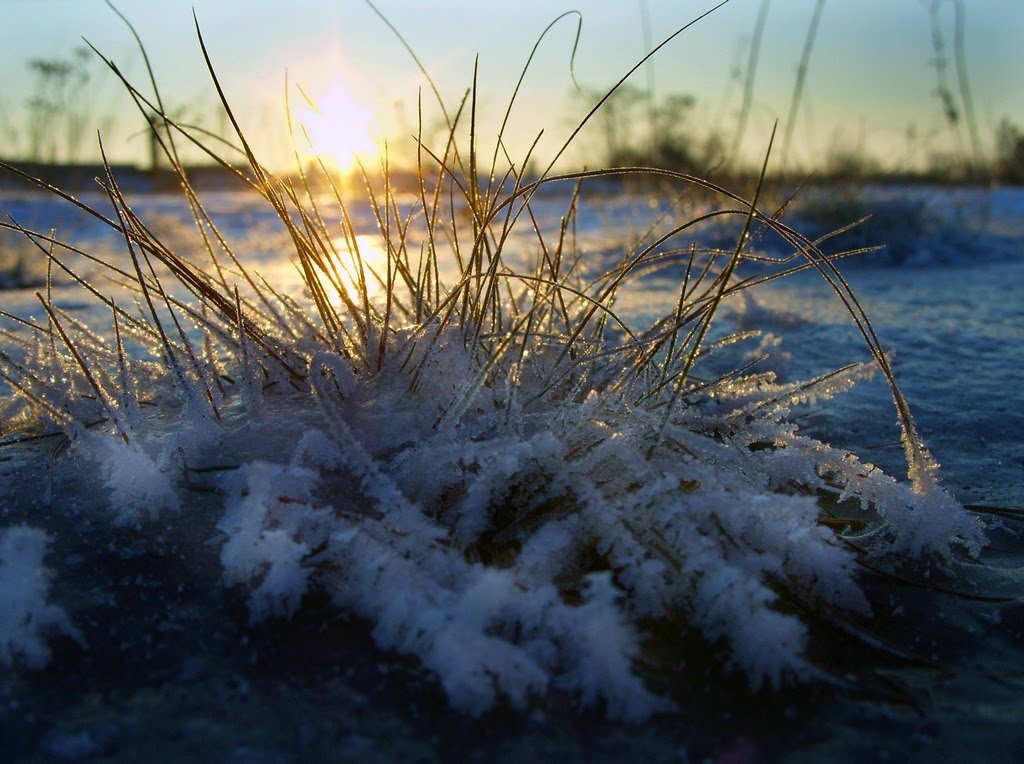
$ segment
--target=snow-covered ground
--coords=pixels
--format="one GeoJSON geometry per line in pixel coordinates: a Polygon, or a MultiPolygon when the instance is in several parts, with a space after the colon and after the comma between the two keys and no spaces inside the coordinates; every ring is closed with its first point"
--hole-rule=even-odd
{"type": "MultiPolygon", "coordinates": [[[[54,334],[28,351],[5,335],[7,396],[39,367],[69,378],[37,381],[54,395],[7,406],[11,419],[44,410],[61,437],[27,441],[6,424],[0,518],[0,596],[19,617],[0,632],[10,726],[20,748],[66,759],[138,747],[148,724],[178,752],[217,744],[222,755],[245,755],[246,739],[203,700],[182,701],[192,691],[240,704],[253,685],[253,705],[238,718],[260,721],[281,686],[312,716],[304,750],[314,752],[341,733],[325,733],[308,694],[323,693],[365,722],[345,728],[338,749],[368,759],[397,718],[422,742],[424,725],[407,719],[401,691],[413,692],[421,715],[440,691],[457,711],[475,716],[508,706],[523,710],[537,736],[545,713],[567,726],[560,702],[631,721],[669,710],[671,718],[702,719],[685,694],[694,687],[749,699],[761,687],[830,676],[896,698],[915,678],[892,690],[869,658],[835,651],[844,629],[868,642],[911,632],[916,640],[893,649],[919,658],[920,642],[941,631],[915,596],[857,575],[858,559],[895,571],[920,554],[959,558],[982,543],[973,515],[908,471],[889,388],[865,365],[802,387],[801,382],[871,358],[850,317],[815,272],[803,272],[727,298],[709,342],[749,329],[763,333],[702,358],[707,380],[756,359],[773,377],[711,380],[702,403],[668,418],[672,386],[624,380],[613,367],[577,365],[590,375],[543,388],[558,351],[534,347],[501,376],[480,375],[462,340],[439,327],[429,353],[396,333],[394,348],[412,348],[362,375],[310,342],[296,309],[290,350],[308,363],[305,381],[286,396],[287,377],[231,328],[196,355],[210,365],[218,414],[161,370],[145,333],[125,331],[123,362],[109,311],[56,270],[46,302],[87,354],[113,370],[84,395],[70,386],[78,371],[54,334]],[[820,524],[818,496],[839,492],[836,519],[820,524]],[[337,638],[385,651],[366,654],[331,644],[337,638]],[[100,700],[86,702],[83,681],[99,685],[100,700]],[[882,541],[858,535],[883,522],[882,541]],[[307,650],[309,664],[296,668],[293,652],[307,650]],[[881,543],[874,558],[850,550],[881,543]]],[[[865,189],[855,201],[892,218],[877,222],[894,248],[841,264],[880,336],[946,488],[964,504],[1019,510],[1024,502],[1024,394],[1017,383],[1024,345],[1024,192],[1017,190],[865,189]]],[[[302,283],[275,215],[254,197],[224,193],[205,199],[209,210],[252,267],[281,293],[301,296],[302,283]]],[[[648,200],[616,196],[583,206],[573,232],[583,267],[597,274],[614,265],[658,213],[648,200]]],[[[0,204],[20,225],[65,237],[130,271],[124,246],[89,219],[46,197],[4,196],[0,204]]],[[[635,281],[615,303],[615,315],[629,327],[645,327],[674,310],[685,268],[678,263],[635,281]]],[[[140,197],[131,208],[179,253],[197,247],[185,206],[172,197],[140,197]]],[[[1019,603],[968,612],[971,601],[950,617],[954,630],[991,628],[993,645],[1020,631],[1019,603]]],[[[788,745],[755,728],[693,735],[695,750],[783,751],[788,745]]],[[[1019,597],[1021,556],[1002,551],[992,570],[979,573],[984,595],[1019,597]]],[[[3,292],[3,311],[45,325],[51,320],[34,287],[3,292]]],[[[355,232],[368,260],[384,257],[370,215],[356,211],[355,232]]],[[[90,261],[72,253],[66,260],[103,290],[117,291],[90,261]]],[[[1000,648],[1006,681],[1021,682],[1021,652],[1000,648]]],[[[798,696],[784,695],[793,727],[815,716],[798,696]]],[[[563,198],[537,204],[556,238],[563,198]]],[[[665,727],[633,745],[682,745],[665,727]]],[[[537,235],[528,227],[515,242],[529,264],[537,235]]],[[[869,222],[840,248],[877,243],[869,222]]],[[[833,222],[819,204],[797,230],[833,222]]],[[[934,636],[934,659],[958,638],[934,636]]],[[[702,230],[703,241],[718,245],[715,225],[702,230]]],[[[934,580],[954,586],[938,562],[934,580]]],[[[778,243],[766,238],[764,254],[779,255],[778,243]]],[[[270,734],[252,744],[286,746],[270,734]]],[[[185,327],[200,349],[204,332],[185,327]]],[[[0,246],[23,246],[6,233],[0,246]]]]}

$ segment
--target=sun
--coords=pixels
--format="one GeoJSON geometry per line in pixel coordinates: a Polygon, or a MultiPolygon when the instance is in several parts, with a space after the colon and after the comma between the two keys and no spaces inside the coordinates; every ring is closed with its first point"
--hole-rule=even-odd
{"type": "Polygon", "coordinates": [[[320,158],[337,169],[346,170],[352,167],[357,159],[376,154],[377,150],[372,131],[375,113],[354,97],[343,81],[336,78],[318,92],[310,92],[300,89],[301,97],[293,109],[293,116],[296,124],[297,142],[303,151],[320,158]]]}

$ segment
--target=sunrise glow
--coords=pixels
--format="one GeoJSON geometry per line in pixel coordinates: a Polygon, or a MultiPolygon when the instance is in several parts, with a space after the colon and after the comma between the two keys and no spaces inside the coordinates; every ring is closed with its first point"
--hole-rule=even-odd
{"type": "MultiPolygon", "coordinates": [[[[380,237],[375,234],[368,235],[358,234],[354,236],[354,245],[358,250],[358,257],[362,261],[366,294],[372,301],[382,293],[383,287],[373,273],[385,273],[387,254],[380,237]]],[[[344,286],[350,295],[358,295],[360,291],[359,280],[356,274],[355,253],[344,237],[339,237],[334,243],[338,252],[342,254],[342,270],[340,276],[344,286]]],[[[338,289],[332,284],[324,284],[328,299],[335,307],[341,307],[344,303],[338,289]]]]}
{"type": "Polygon", "coordinates": [[[355,98],[342,80],[334,80],[320,92],[310,92],[300,89],[300,97],[293,107],[293,115],[296,125],[296,141],[301,152],[319,157],[329,164],[340,170],[351,168],[357,159],[376,153],[376,147],[372,132],[374,113],[355,98]]]}

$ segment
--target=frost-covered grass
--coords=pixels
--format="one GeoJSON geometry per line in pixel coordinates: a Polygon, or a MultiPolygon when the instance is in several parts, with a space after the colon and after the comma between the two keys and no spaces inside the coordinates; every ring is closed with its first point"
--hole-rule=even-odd
{"type": "MultiPolygon", "coordinates": [[[[111,317],[108,326],[87,326],[45,291],[0,355],[7,421],[27,431],[62,434],[68,448],[60,458],[78,461],[104,484],[111,521],[146,532],[158,518],[189,514],[196,489],[218,493],[224,584],[247,587],[251,621],[293,615],[311,589],[327,591],[339,608],[373,622],[378,645],[413,655],[436,674],[453,706],[473,715],[561,690],[615,718],[640,719],[673,706],[642,680],[652,623],[714,643],[722,669],[745,673],[752,688],[827,677],[829,668],[810,661],[806,611],[837,622],[872,609],[858,582],[859,562],[894,555],[952,566],[957,550],[977,554],[984,540],[980,525],[943,488],[870,323],[829,255],[781,221],[781,212],[696,177],[648,168],[523,176],[528,157],[500,171],[501,134],[488,154],[474,128],[476,86],[453,112],[439,104],[450,131],[442,146],[417,145],[419,189],[409,197],[394,190],[385,156],[378,171],[365,170],[366,195],[359,200],[333,186],[329,175],[278,177],[260,165],[224,99],[244,161],[236,168],[214,148],[205,149],[252,187],[278,215],[305,293],[285,294],[254,271],[224,236],[181,170],[182,193],[195,217],[199,251],[172,247],[135,214],[111,173],[101,179],[111,210],[90,212],[124,238],[124,259],[100,259],[106,278],[85,279],[62,256],[74,246],[7,222],[111,317]],[[815,268],[842,299],[874,359],[801,382],[782,382],[763,362],[777,342],[753,332],[723,333],[715,322],[721,307],[771,278],[815,268]],[[906,482],[801,433],[789,415],[795,405],[828,398],[879,371],[891,387],[909,466],[906,482]],[[716,202],[691,218],[660,217],[611,264],[590,262],[573,227],[590,178],[650,175],[716,202]],[[628,326],[615,311],[619,298],[652,270],[678,279],[676,306],[647,326],[628,326]],[[350,219],[355,204],[367,204],[378,224],[380,261],[364,253],[350,219]],[[540,207],[561,198],[565,213],[553,229],[541,222],[540,207]],[[770,259],[759,245],[774,237],[790,256],[770,259]]],[[[167,160],[177,168],[177,145],[204,139],[167,119],[167,160]]],[[[129,85],[142,110],[165,110],[129,85]]]]}

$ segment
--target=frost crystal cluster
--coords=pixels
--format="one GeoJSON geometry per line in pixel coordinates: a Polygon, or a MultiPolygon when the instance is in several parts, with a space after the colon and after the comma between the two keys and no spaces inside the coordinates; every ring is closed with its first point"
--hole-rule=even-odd
{"type": "Polygon", "coordinates": [[[19,664],[32,669],[42,669],[51,661],[51,652],[46,642],[46,637],[61,634],[76,636],[76,631],[62,608],[48,603],[51,574],[43,563],[48,539],[43,531],[25,526],[14,526],[0,529],[0,614],[0,662],[9,666],[19,664]]]}

